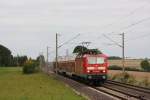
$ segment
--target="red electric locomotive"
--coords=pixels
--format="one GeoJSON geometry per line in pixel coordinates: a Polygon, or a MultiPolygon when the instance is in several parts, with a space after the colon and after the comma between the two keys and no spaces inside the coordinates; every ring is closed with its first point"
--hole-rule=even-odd
{"type": "Polygon", "coordinates": [[[71,57],[59,58],[58,63],[58,67],[57,69],[59,73],[69,75],[70,77],[74,77],[79,78],[89,83],[96,84],[104,83],[107,79],[107,75],[108,63],[107,59],[108,57],[104,54],[85,54],[83,55],[71,57]]]}

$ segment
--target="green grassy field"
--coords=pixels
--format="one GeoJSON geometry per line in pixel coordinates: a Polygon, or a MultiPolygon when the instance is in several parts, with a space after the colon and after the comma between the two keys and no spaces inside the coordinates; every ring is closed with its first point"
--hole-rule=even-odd
{"type": "Polygon", "coordinates": [[[21,68],[0,68],[0,100],[86,100],[82,97],[77,95],[73,92],[71,88],[67,87],[61,82],[55,79],[54,77],[45,75],[46,74],[40,73],[30,75],[26,75],[22,74],[21,68]]]}

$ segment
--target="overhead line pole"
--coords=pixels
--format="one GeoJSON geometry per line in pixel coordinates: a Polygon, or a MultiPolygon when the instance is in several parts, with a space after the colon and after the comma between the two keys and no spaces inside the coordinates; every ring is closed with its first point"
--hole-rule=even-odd
{"type": "Polygon", "coordinates": [[[122,35],[122,61],[123,73],[125,73],[125,44],[124,46],[125,42],[124,44],[125,36],[125,34],[124,33],[120,34],[122,35]]]}
{"type": "Polygon", "coordinates": [[[125,33],[123,33],[119,35],[123,36],[122,37],[122,45],[119,44],[115,41],[108,37],[109,36],[104,35],[104,37],[108,39],[116,45],[122,48],[122,70],[124,74],[125,72],[125,33]]]}
{"type": "Polygon", "coordinates": [[[58,62],[58,34],[56,32],[56,62],[55,66],[56,64],[55,69],[57,75],[58,62]]]}
{"type": "Polygon", "coordinates": [[[81,35],[79,34],[71,39],[65,42],[59,46],[58,43],[58,33],[56,33],[56,56],[55,63],[56,61],[55,65],[55,69],[54,69],[57,75],[58,71],[58,49],[71,41],[75,39],[79,36],[81,35]]]}
{"type": "MultiPolygon", "coordinates": [[[[42,55],[44,54],[42,52],[39,53],[40,58],[39,59],[40,60],[40,68],[41,70],[44,70],[43,68],[42,68],[43,66],[42,66],[43,61],[42,61],[42,55]]],[[[46,69],[45,70],[46,70],[46,69]]]]}
{"type": "Polygon", "coordinates": [[[48,64],[49,53],[48,50],[49,52],[49,47],[47,45],[47,66],[48,64]]]}
{"type": "Polygon", "coordinates": [[[47,54],[47,59],[46,63],[47,71],[49,70],[48,66],[49,58],[49,47],[47,45],[47,52],[46,56],[47,54]]]}

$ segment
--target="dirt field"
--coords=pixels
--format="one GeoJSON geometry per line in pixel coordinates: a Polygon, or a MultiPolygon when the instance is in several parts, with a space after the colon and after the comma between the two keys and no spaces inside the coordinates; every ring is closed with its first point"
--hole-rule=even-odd
{"type": "MultiPolygon", "coordinates": [[[[138,80],[143,80],[145,78],[149,78],[150,81],[150,72],[139,72],[131,71],[127,71],[128,73],[132,75],[138,80]]],[[[108,74],[109,72],[109,76],[110,74],[111,76],[122,72],[122,71],[113,70],[109,70],[108,74]]]]}
{"type": "MultiPolygon", "coordinates": [[[[128,67],[136,68],[141,69],[140,64],[142,60],[143,59],[126,59],[125,62],[125,66],[128,67]]],[[[111,66],[113,65],[122,66],[122,60],[109,60],[110,67],[111,66]]],[[[149,62],[150,62],[150,61],[149,60],[149,62]]]]}

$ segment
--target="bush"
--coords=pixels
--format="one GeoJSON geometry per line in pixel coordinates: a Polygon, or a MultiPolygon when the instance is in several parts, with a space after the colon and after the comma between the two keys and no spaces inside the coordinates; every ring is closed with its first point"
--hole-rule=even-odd
{"type": "Polygon", "coordinates": [[[150,88],[150,82],[148,77],[146,77],[140,82],[139,83],[140,86],[150,88]]]}
{"type": "Polygon", "coordinates": [[[39,71],[39,68],[37,63],[32,61],[28,61],[23,67],[23,73],[26,74],[31,74],[39,71]]]}
{"type": "Polygon", "coordinates": [[[122,70],[122,68],[118,66],[114,65],[111,66],[110,65],[108,69],[111,70],[122,70]]]}
{"type": "MultiPolygon", "coordinates": [[[[107,69],[112,70],[123,70],[121,69],[123,68],[116,65],[112,65],[114,66],[109,66],[109,68],[107,69]]],[[[129,67],[125,67],[125,70],[128,71],[142,71],[140,69],[129,67]]]]}
{"type": "Polygon", "coordinates": [[[126,67],[125,70],[130,71],[142,71],[139,69],[130,67],[126,67]]]}
{"type": "Polygon", "coordinates": [[[147,59],[146,59],[142,61],[141,64],[141,68],[145,71],[146,71],[150,72],[150,64],[147,59]]]}
{"type": "Polygon", "coordinates": [[[120,82],[131,84],[135,84],[137,82],[134,77],[135,76],[130,75],[127,73],[119,73],[121,74],[117,74],[112,77],[112,81],[113,80],[120,82]]]}

